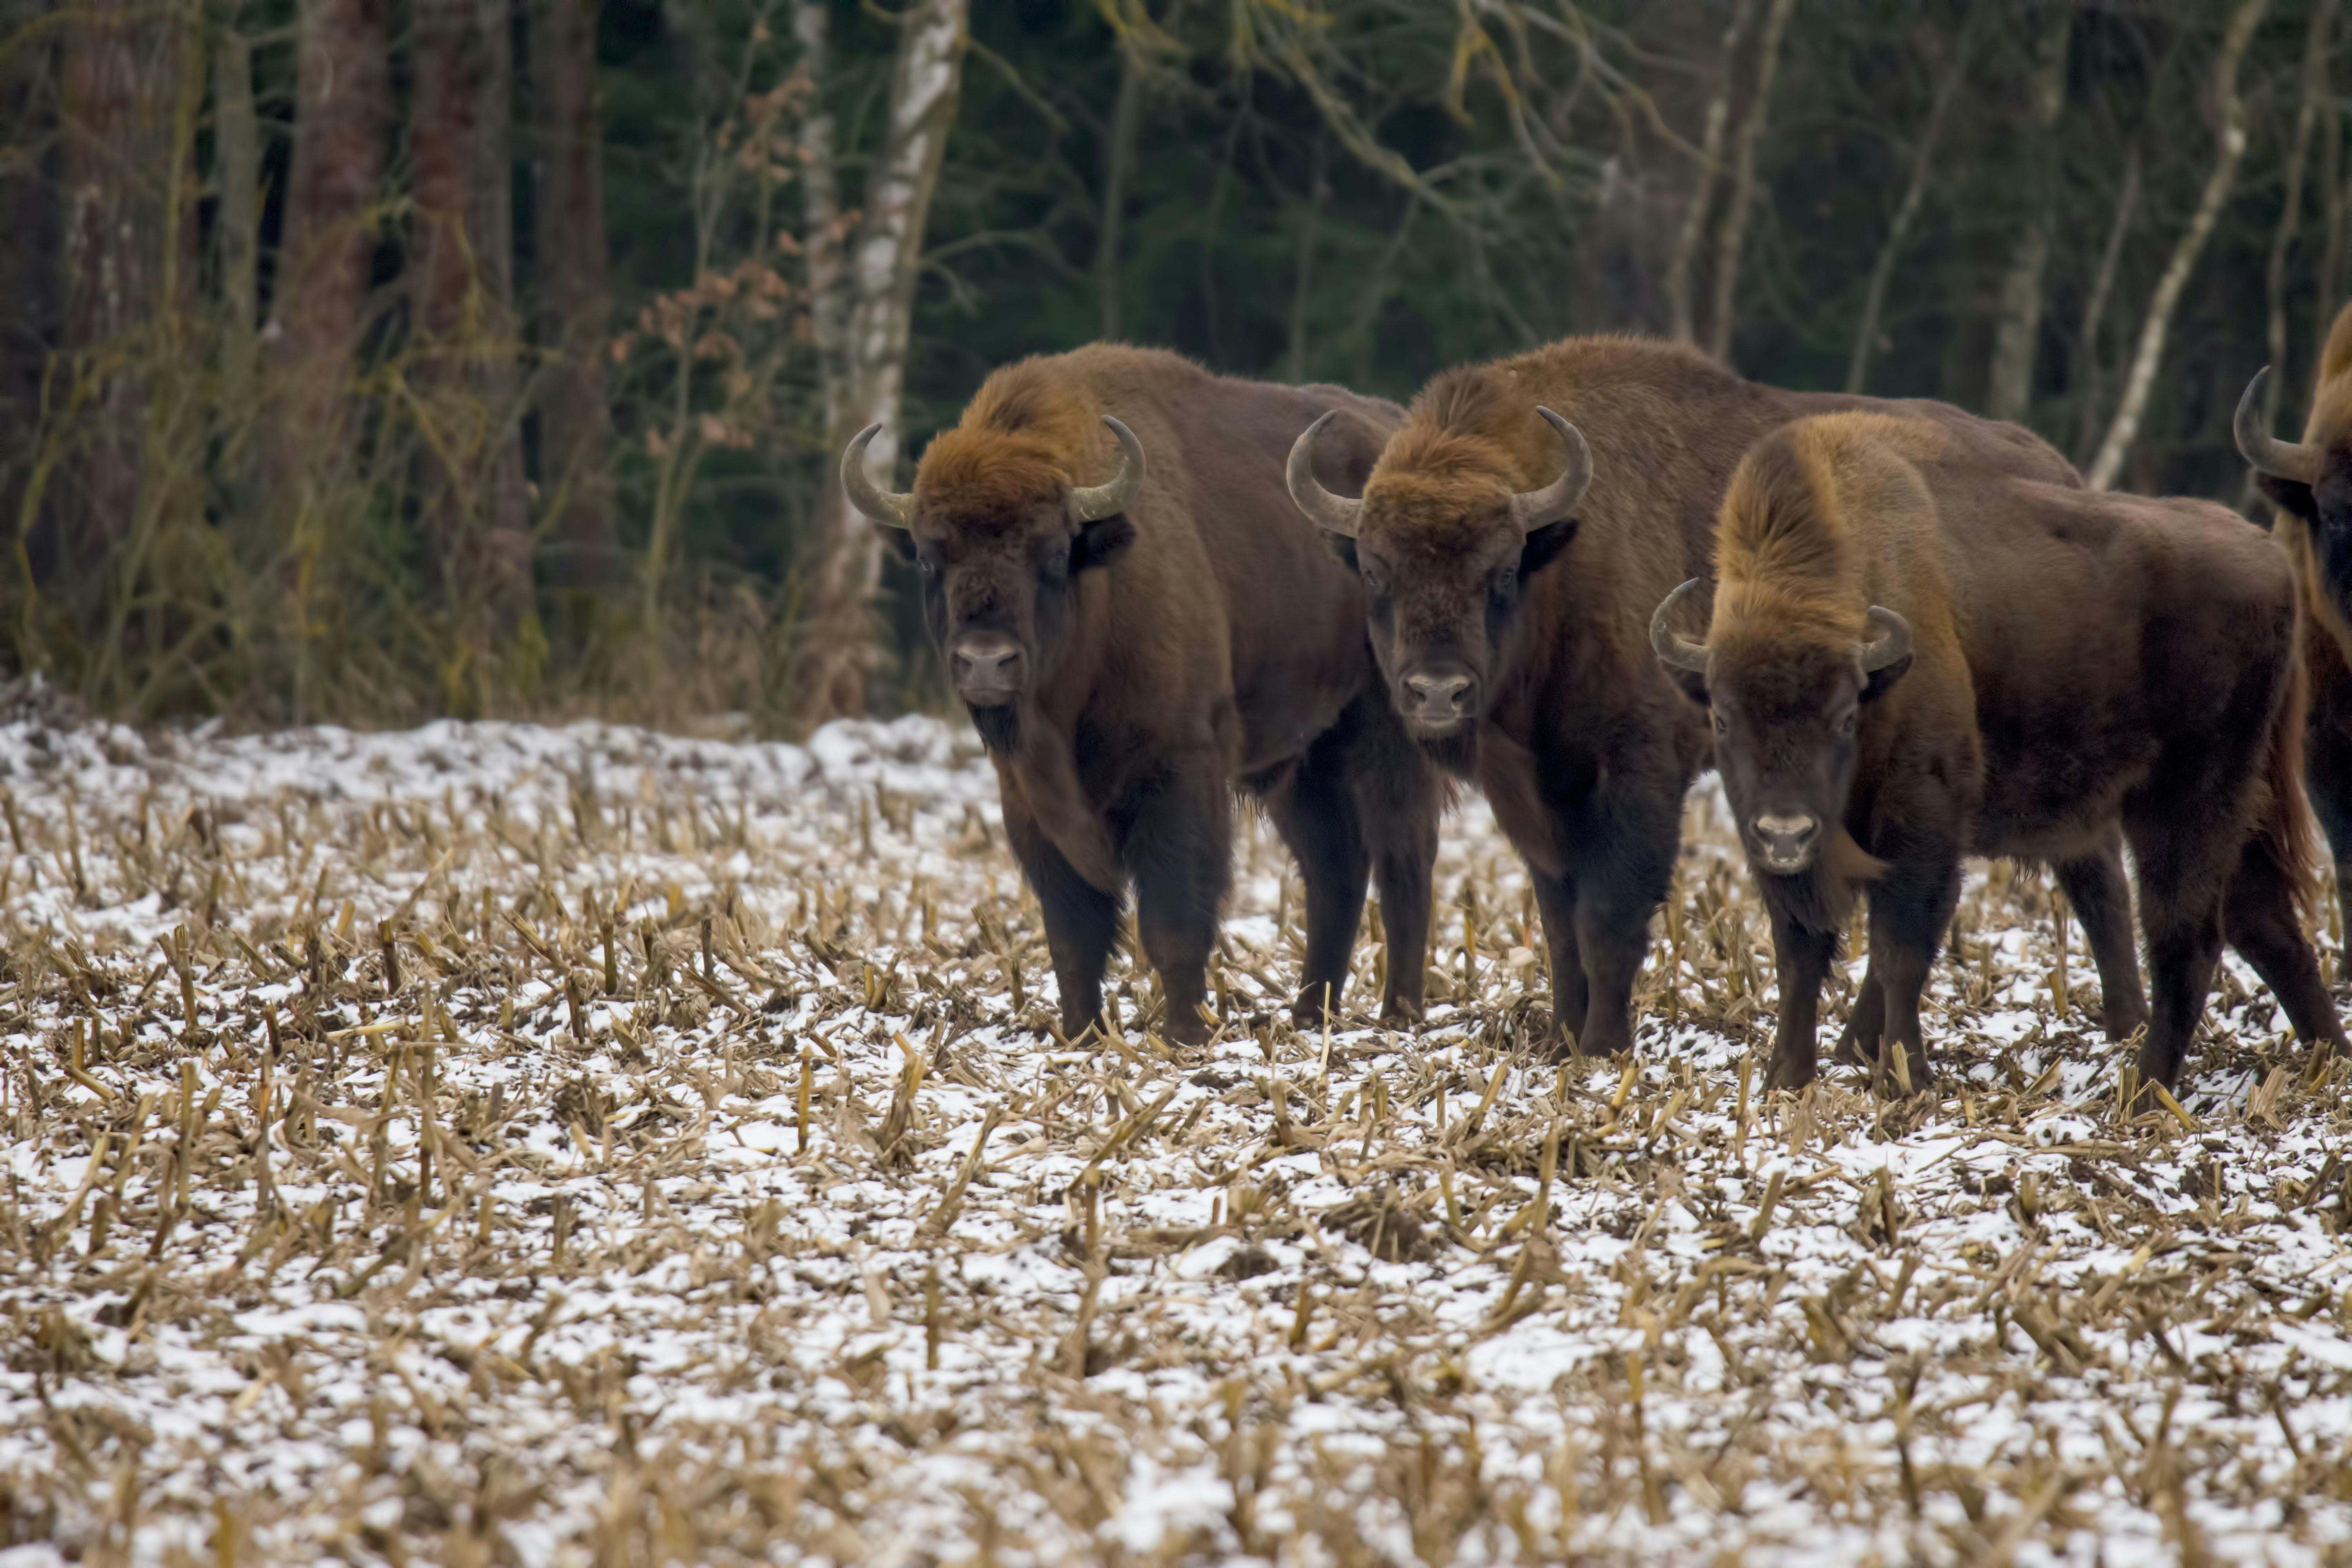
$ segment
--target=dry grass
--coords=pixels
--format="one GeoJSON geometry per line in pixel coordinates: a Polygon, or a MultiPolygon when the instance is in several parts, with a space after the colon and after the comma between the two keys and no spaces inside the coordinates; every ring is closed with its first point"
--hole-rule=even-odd
{"type": "MultiPolygon", "coordinates": [[[[2031,872],[1978,878],[1936,990],[1940,1083],[1907,1100],[1835,1075],[1802,1100],[1761,1098],[1750,1065],[1773,1006],[1761,916],[1699,798],[1676,906],[1646,982],[1637,1059],[1561,1070],[1528,1054],[1542,988],[1524,880],[1479,809],[1449,830],[1438,1007],[1418,1035],[1289,1027],[1297,899],[1268,836],[1252,838],[1217,975],[1226,1028],[1198,1053],[1160,1043],[1147,977],[1121,968],[1118,1038],[1076,1049],[1046,1034],[1051,977],[970,738],[926,721],[825,731],[810,752],[504,726],[161,741],[23,717],[0,731],[6,1193],[0,1212],[0,1550],[5,1563],[1465,1562],[2352,1562],[2352,1331],[2342,1065],[2295,1050],[2266,997],[2231,979],[2179,1112],[2124,1119],[2086,963],[2053,987],[2054,911],[2031,872]]],[[[1364,942],[1358,996],[1385,955],[1364,942]]]]}

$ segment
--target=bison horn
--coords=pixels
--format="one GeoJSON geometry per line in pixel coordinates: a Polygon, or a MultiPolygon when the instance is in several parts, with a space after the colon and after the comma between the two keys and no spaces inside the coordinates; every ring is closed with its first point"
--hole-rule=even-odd
{"type": "Polygon", "coordinates": [[[867,468],[865,455],[871,441],[883,428],[878,422],[866,427],[849,442],[842,459],[841,475],[846,498],[862,512],[881,523],[903,530],[910,527],[914,506],[912,493],[885,491],[876,485],[867,468]]]}
{"type": "Polygon", "coordinates": [[[2308,485],[2316,484],[2321,462],[2320,448],[2311,444],[2284,442],[2275,439],[2265,427],[2259,406],[2270,371],[2267,365],[2253,377],[2236,409],[2233,428],[2239,450],[2251,466],[2260,473],[2308,485]]]}
{"type": "Polygon", "coordinates": [[[1332,410],[1317,418],[1296,440],[1287,459],[1286,475],[1288,490],[1298,509],[1321,530],[1352,538],[1357,534],[1363,502],[1335,495],[1320,484],[1313,472],[1313,448],[1319,433],[1339,412],[1332,410]]]}
{"type": "Polygon", "coordinates": [[[1568,451],[1568,462],[1562,472],[1551,484],[1538,490],[1514,494],[1511,503],[1512,514],[1524,533],[1564,518],[1581,498],[1592,477],[1590,447],[1576,426],[1549,407],[1538,406],[1537,413],[1557,432],[1568,451]]]}
{"type": "Polygon", "coordinates": [[[1115,417],[1104,416],[1102,422],[1116,436],[1123,455],[1120,471],[1110,480],[1093,486],[1074,487],[1070,492],[1070,509],[1080,521],[1095,521],[1124,512],[1138,493],[1145,474],[1145,456],[1141,444],[1127,426],[1115,417]]]}
{"type": "Polygon", "coordinates": [[[1659,605],[1650,623],[1650,640],[1656,656],[1666,667],[1704,675],[1707,668],[1708,655],[1706,646],[1680,636],[1667,624],[1679,605],[1702,584],[1699,577],[1685,581],[1659,605]]]}
{"type": "Polygon", "coordinates": [[[1913,632],[1906,620],[1897,613],[1880,605],[1872,605],[1867,613],[1868,623],[1880,633],[1876,637],[1864,644],[1861,650],[1861,667],[1865,675],[1891,666],[1910,656],[1913,649],[1913,632]]]}

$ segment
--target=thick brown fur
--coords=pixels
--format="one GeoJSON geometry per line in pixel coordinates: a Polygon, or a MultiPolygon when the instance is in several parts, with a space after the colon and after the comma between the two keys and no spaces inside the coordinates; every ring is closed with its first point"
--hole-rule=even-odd
{"type": "Polygon", "coordinates": [[[1201,1039],[1207,961],[1229,875],[1231,790],[1239,784],[1257,795],[1302,865],[1309,943],[1298,1015],[1317,1017],[1339,997],[1369,879],[1378,879],[1391,955],[1386,1012],[1418,1011],[1441,786],[1390,713],[1364,639],[1362,590],[1287,500],[1283,467],[1295,429],[1329,406],[1343,407],[1324,467],[1334,489],[1357,490],[1401,409],[1333,387],[1292,388],[1223,378],[1161,351],[1104,344],[1001,367],[917,464],[910,529],[895,536],[921,572],[927,622],[952,674],[956,647],[1012,648],[1024,678],[1010,700],[997,689],[971,708],[998,769],[1008,836],[1042,904],[1068,1031],[1099,1022],[1101,981],[1127,884],[1135,885],[1139,936],[1161,980],[1171,1038],[1201,1039]],[[1111,480],[1122,460],[1104,415],[1123,420],[1146,453],[1142,486],[1121,515],[1088,521],[1072,513],[1071,489],[1111,480]]]}
{"type": "Polygon", "coordinates": [[[1786,392],[1745,381],[1690,349],[1630,337],[1573,338],[1514,358],[1448,371],[1424,387],[1367,482],[1353,549],[1373,588],[1372,640],[1400,712],[1412,713],[1408,679],[1441,668],[1466,678],[1475,697],[1463,723],[1418,731],[1430,754],[1478,784],[1529,868],[1544,918],[1559,1029],[1581,1049],[1610,1053],[1631,1046],[1631,992],[1646,948],[1649,921],[1667,889],[1678,842],[1682,794],[1709,755],[1706,724],[1675,692],[1651,658],[1645,629],[1652,608],[1684,578],[1708,575],[1717,506],[1739,458],[1761,435],[1802,416],[1857,407],[1911,416],[1937,426],[1975,463],[2063,483],[2077,482],[2071,466],[2031,434],[1943,405],[1786,392]],[[1591,446],[1594,475],[1570,525],[1522,534],[1508,508],[1511,495],[1545,486],[1562,471],[1561,443],[1535,411],[1548,405],[1576,425],[1591,446]]]}
{"type": "MultiPolygon", "coordinates": [[[[1845,1048],[1874,1058],[1880,1039],[1904,1047],[1914,1082],[1927,1082],[1919,994],[1952,911],[1961,855],[2028,856],[2078,865],[2121,828],[2142,868],[2140,907],[2157,994],[2140,1063],[2148,1080],[2172,1083],[2200,1014],[2224,933],[2270,982],[2305,1039],[2343,1039],[2296,916],[2296,895],[2310,883],[2308,839],[2294,784],[2302,713],[2294,582],[2282,560],[2221,507],[2107,494],[1985,471],[1927,423],[1845,414],[1805,420],[1764,437],[1729,485],[1718,536],[1719,575],[1703,692],[1717,711],[1718,763],[1740,821],[1804,806],[1829,814],[1887,867],[1871,888],[1871,968],[1845,1048]],[[1913,654],[1890,678],[1864,676],[1858,656],[1874,603],[1910,623],[1913,654]],[[1832,717],[1860,697],[1859,726],[1842,742],[1832,717]]],[[[1782,965],[1782,1014],[1771,1081],[1794,1086],[1813,1076],[1815,1005],[1839,924],[1759,865],[1782,965]]],[[[2127,1036],[2142,1020],[2134,977],[2128,995],[2107,986],[2109,1032],[2127,1036]]],[[[2095,946],[2117,943],[2117,921],[2084,910],[2095,946]]]]}
{"type": "Polygon", "coordinates": [[[2336,315],[2323,346],[2303,439],[2323,452],[2318,482],[2311,485],[2263,477],[2260,486],[2276,504],[2273,531],[2294,565],[2304,611],[2299,640],[2307,678],[2303,752],[2311,808],[2326,833],[2335,863],[2345,930],[2352,934],[2352,304],[2336,315]]]}

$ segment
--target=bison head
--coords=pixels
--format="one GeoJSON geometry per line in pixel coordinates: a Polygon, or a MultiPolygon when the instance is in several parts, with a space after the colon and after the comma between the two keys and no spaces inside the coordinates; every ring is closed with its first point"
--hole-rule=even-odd
{"type": "Polygon", "coordinates": [[[1805,872],[1834,836],[1844,814],[1855,768],[1857,723],[1861,708],[1887,691],[1911,664],[1913,632],[1901,615],[1874,605],[1867,612],[1868,636],[1855,643],[1791,634],[1783,626],[1721,616],[1708,645],[1692,642],[1671,628],[1674,611],[1700,584],[1693,578],[1666,596],[1652,617],[1650,640],[1661,663],[1688,698],[1710,711],[1717,767],[1748,852],[1759,868],[1783,877],[1805,872]]]}
{"type": "Polygon", "coordinates": [[[1295,443],[1286,468],[1289,491],[1304,513],[1331,536],[1342,557],[1360,574],[1366,595],[1370,642],[1400,715],[1418,739],[1442,752],[1458,748],[1485,712],[1513,657],[1526,584],[1568,545],[1578,526],[1570,512],[1583,494],[1592,472],[1589,447],[1575,426],[1548,407],[1539,410],[1564,448],[1564,468],[1553,481],[1534,491],[1512,492],[1497,466],[1404,463],[1393,473],[1376,469],[1360,501],[1334,496],[1314,476],[1313,445],[1332,414],[1322,416],[1295,443]]]}
{"type": "Polygon", "coordinates": [[[2236,411],[2234,428],[2238,447],[2256,473],[2258,487],[2282,509],[2302,521],[2307,531],[2322,599],[2341,619],[2352,616],[2352,448],[2340,442],[2276,440],[2263,426],[2261,409],[2269,370],[2266,366],[2250,383],[2236,411]]]}
{"type": "Polygon", "coordinates": [[[1126,513],[1143,482],[1145,460],[1140,442],[1119,419],[1102,417],[1122,451],[1117,476],[1099,485],[1076,486],[1045,463],[1033,460],[1000,465],[986,482],[947,484],[901,494],[878,489],[866,467],[866,449],[880,427],[871,426],[851,441],[842,460],[845,494],[859,510],[887,527],[892,543],[920,573],[925,618],[950,684],[970,709],[985,739],[1003,749],[1010,744],[1014,704],[1054,666],[1072,624],[1082,574],[1115,561],[1133,541],[1135,528],[1126,513]]]}

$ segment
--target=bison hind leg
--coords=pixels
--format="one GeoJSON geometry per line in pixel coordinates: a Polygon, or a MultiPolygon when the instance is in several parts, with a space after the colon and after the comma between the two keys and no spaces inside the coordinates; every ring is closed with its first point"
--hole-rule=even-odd
{"type": "Polygon", "coordinates": [[[2257,972],[2286,1012],[2296,1037],[2308,1044],[2326,1043],[2341,1050],[2348,1048],[2346,1035],[2322,981],[2315,951],[2305,938],[2298,917],[2293,875],[2279,864],[2267,837],[2258,834],[2249,839],[2224,905],[2223,927],[2226,939],[2257,972]]]}

